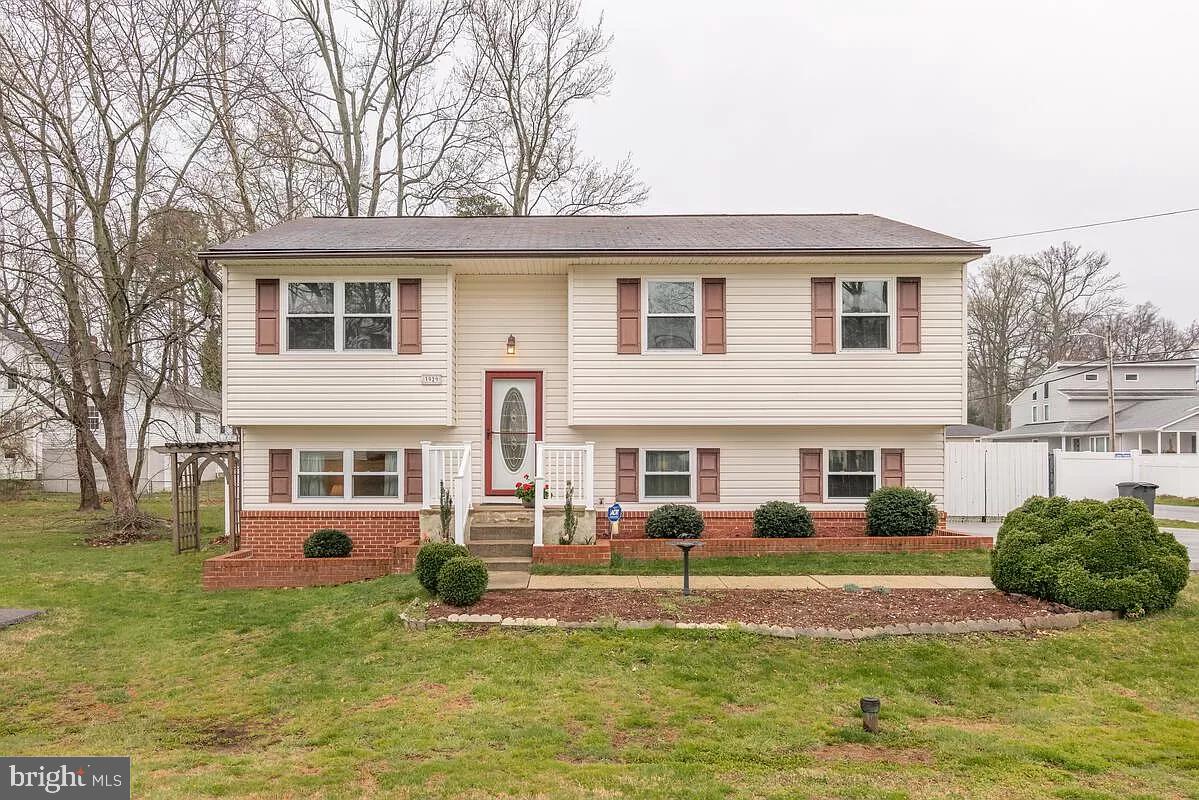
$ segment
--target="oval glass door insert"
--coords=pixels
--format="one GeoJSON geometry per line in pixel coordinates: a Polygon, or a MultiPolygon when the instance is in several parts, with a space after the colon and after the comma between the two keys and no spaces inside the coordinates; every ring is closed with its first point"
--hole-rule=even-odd
{"type": "Polygon", "coordinates": [[[527,450],[528,414],[524,397],[517,387],[509,387],[501,404],[499,428],[501,450],[506,467],[512,472],[517,472],[524,463],[527,450]]]}

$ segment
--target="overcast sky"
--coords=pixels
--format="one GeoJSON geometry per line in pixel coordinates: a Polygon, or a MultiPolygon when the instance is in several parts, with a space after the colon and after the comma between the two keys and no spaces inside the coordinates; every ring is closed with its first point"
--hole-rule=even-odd
{"type": "MultiPolygon", "coordinates": [[[[610,59],[617,75],[610,96],[580,111],[582,145],[611,163],[629,151],[652,192],[645,213],[726,212],[869,212],[972,239],[1199,206],[1199,2],[888,2],[728,0],[583,0],[586,14],[603,17],[615,39],[610,59]]],[[[1180,321],[1199,317],[1199,213],[990,244],[999,253],[1031,252],[1067,237],[1085,247],[1106,250],[1126,281],[1131,301],[1151,300],[1180,321]]]]}

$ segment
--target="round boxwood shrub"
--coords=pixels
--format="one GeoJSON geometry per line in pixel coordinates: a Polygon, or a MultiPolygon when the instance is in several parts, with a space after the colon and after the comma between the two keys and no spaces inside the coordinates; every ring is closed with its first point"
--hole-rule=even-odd
{"type": "Polygon", "coordinates": [[[414,565],[414,570],[421,585],[430,593],[436,593],[438,588],[438,575],[443,565],[455,557],[469,556],[469,552],[466,547],[450,542],[427,542],[418,551],[414,565]]]}
{"type": "Polygon", "coordinates": [[[790,502],[775,500],[760,505],[753,513],[754,537],[787,538],[810,537],[814,535],[814,527],[810,513],[804,506],[790,502]]]}
{"type": "Polygon", "coordinates": [[[1132,498],[1119,498],[1106,503],[1095,500],[1070,501],[1060,497],[1034,497],[1006,516],[991,556],[991,578],[1002,591],[1026,594],[1087,610],[1112,610],[1135,616],[1171,607],[1188,579],[1189,561],[1185,548],[1168,533],[1162,532],[1142,501],[1132,498]]]}
{"type": "Polygon", "coordinates": [[[935,499],[930,493],[907,487],[886,487],[875,490],[869,497],[865,506],[866,518],[866,534],[872,536],[922,536],[932,534],[936,527],[937,513],[933,504],[935,499]]]}
{"type": "Polygon", "coordinates": [[[336,558],[349,556],[352,549],[352,541],[349,536],[340,530],[330,529],[322,529],[314,532],[303,542],[303,553],[306,558],[336,558]]]}
{"type": "Polygon", "coordinates": [[[698,511],[692,506],[680,504],[666,504],[654,509],[648,516],[645,527],[647,538],[699,538],[704,528],[704,520],[698,511]]]}
{"type": "Polygon", "coordinates": [[[486,565],[481,559],[470,556],[457,556],[446,561],[439,571],[437,577],[437,591],[443,601],[454,606],[469,606],[477,602],[485,593],[488,583],[488,574],[486,565]]]}

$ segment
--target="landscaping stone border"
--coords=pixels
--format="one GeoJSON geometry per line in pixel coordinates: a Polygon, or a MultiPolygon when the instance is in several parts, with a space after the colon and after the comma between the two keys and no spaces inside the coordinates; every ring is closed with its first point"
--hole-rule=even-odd
{"type": "Polygon", "coordinates": [[[1059,614],[1032,616],[1021,619],[991,619],[925,623],[899,624],[856,629],[811,628],[739,622],[723,623],[691,623],[668,620],[634,620],[567,622],[551,618],[527,618],[507,617],[497,614],[452,614],[444,618],[427,619],[412,617],[403,612],[400,617],[405,628],[411,630],[425,630],[430,627],[459,624],[492,625],[503,628],[537,628],[635,630],[654,629],[697,630],[733,630],[779,638],[821,638],[851,641],[890,636],[919,635],[939,635],[1073,629],[1087,622],[1116,619],[1118,614],[1108,611],[1078,611],[1059,614]]]}

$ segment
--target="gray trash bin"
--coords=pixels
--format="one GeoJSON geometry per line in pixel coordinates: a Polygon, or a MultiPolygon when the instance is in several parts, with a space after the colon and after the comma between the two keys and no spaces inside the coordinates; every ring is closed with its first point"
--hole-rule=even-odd
{"type": "Polygon", "coordinates": [[[1129,482],[1121,482],[1117,484],[1120,497],[1133,497],[1142,500],[1147,506],[1151,514],[1154,513],[1156,492],[1160,485],[1152,483],[1131,481],[1129,482]]]}

